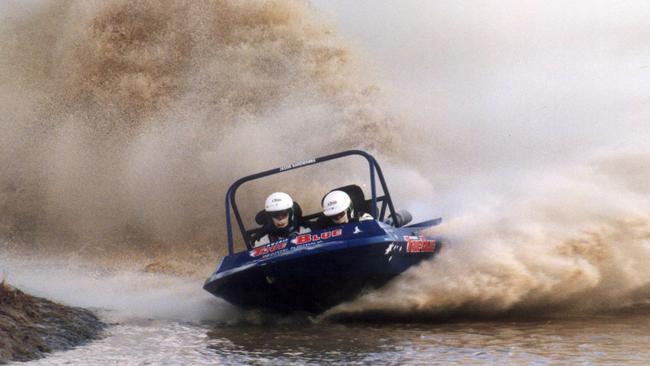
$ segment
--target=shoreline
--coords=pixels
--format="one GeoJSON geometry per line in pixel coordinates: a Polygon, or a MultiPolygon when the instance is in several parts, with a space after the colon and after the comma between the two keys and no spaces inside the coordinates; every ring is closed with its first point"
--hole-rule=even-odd
{"type": "Polygon", "coordinates": [[[3,281],[0,285],[0,364],[15,361],[29,361],[45,357],[51,352],[67,350],[100,337],[102,331],[106,326],[96,315],[86,309],[62,305],[43,298],[36,297],[25,293],[11,286],[3,281]]]}

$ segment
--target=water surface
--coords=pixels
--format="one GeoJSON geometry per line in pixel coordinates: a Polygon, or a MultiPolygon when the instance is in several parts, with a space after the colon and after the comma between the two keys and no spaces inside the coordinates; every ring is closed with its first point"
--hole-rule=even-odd
{"type": "Polygon", "coordinates": [[[266,324],[197,324],[161,321],[146,321],[117,324],[109,328],[105,338],[74,350],[55,354],[45,359],[30,363],[36,365],[62,364],[135,365],[160,364],[223,364],[286,365],[321,364],[445,364],[588,364],[610,364],[645,365],[650,359],[650,313],[633,313],[581,317],[565,319],[525,320],[457,321],[438,323],[312,323],[308,319],[271,321],[266,324]]]}

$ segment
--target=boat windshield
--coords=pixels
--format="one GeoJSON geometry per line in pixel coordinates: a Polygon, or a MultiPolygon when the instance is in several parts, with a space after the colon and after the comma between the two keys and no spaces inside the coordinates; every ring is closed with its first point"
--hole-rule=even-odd
{"type": "Polygon", "coordinates": [[[243,241],[248,250],[252,249],[254,240],[261,233],[265,217],[259,207],[259,202],[264,202],[260,195],[270,193],[259,187],[287,187],[286,184],[266,184],[267,179],[273,183],[276,175],[293,175],[289,182],[300,182],[303,189],[299,190],[294,200],[304,223],[308,225],[315,222],[321,214],[320,210],[321,196],[317,199],[309,198],[300,191],[311,192],[316,191],[326,193],[334,189],[342,190],[348,194],[357,210],[366,212],[376,218],[383,221],[387,215],[394,215],[395,211],[381,168],[373,156],[364,151],[358,150],[351,150],[296,162],[241,178],[232,184],[226,195],[226,222],[228,238],[228,250],[231,255],[234,251],[232,217],[234,217],[243,241]],[[345,157],[355,156],[364,158],[367,164],[366,169],[356,168],[343,174],[340,168],[332,169],[331,162],[345,157]],[[327,190],[322,185],[323,179],[315,179],[308,171],[324,171],[327,176],[344,176],[349,179],[342,185],[328,185],[327,190]],[[244,205],[239,206],[236,197],[241,187],[241,197],[246,197],[248,202],[253,197],[258,205],[249,207],[244,205]],[[264,178],[265,186],[260,186],[258,181],[264,178]],[[361,179],[362,175],[366,175],[367,179],[361,179]],[[362,170],[366,170],[366,174],[362,174],[362,170]],[[352,177],[353,182],[348,181],[352,177]]]}

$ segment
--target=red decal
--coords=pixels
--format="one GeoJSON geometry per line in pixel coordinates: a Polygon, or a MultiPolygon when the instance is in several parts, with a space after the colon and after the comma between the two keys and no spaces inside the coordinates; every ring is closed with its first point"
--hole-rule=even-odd
{"type": "Polygon", "coordinates": [[[299,245],[307,243],[311,241],[311,234],[304,234],[296,237],[296,245],[299,245]]]}
{"type": "Polygon", "coordinates": [[[434,252],[436,245],[435,240],[415,239],[407,238],[407,249],[406,247],[408,253],[429,252],[434,252]]]}
{"type": "Polygon", "coordinates": [[[268,253],[268,248],[264,247],[256,247],[258,248],[254,248],[250,253],[251,256],[253,257],[257,257],[268,253]]]}
{"type": "Polygon", "coordinates": [[[260,247],[254,248],[250,253],[251,256],[254,257],[262,256],[267,254],[275,252],[282,249],[286,248],[287,244],[287,239],[282,241],[270,244],[260,247]]]}
{"type": "Polygon", "coordinates": [[[296,245],[301,245],[313,242],[321,241],[330,239],[334,237],[341,236],[342,234],[342,229],[338,228],[331,231],[324,232],[319,234],[303,234],[296,237],[295,242],[296,245]]]}

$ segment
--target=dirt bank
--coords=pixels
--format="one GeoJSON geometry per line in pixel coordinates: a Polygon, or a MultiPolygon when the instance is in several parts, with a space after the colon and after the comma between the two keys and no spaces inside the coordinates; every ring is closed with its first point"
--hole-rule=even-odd
{"type": "Polygon", "coordinates": [[[2,282],[0,286],[0,364],[12,361],[25,361],[43,357],[49,352],[68,349],[98,337],[105,326],[94,314],[87,310],[65,306],[40,298],[29,295],[2,282]]]}

